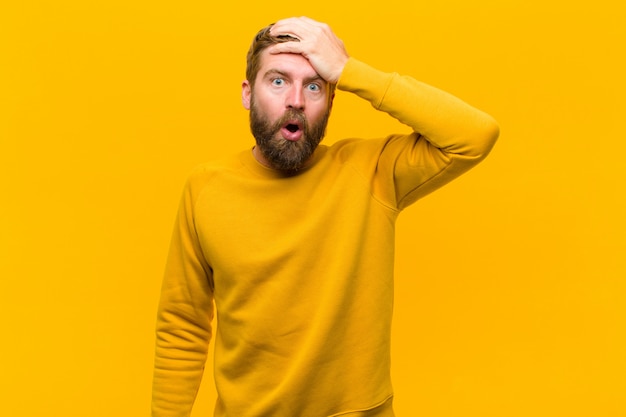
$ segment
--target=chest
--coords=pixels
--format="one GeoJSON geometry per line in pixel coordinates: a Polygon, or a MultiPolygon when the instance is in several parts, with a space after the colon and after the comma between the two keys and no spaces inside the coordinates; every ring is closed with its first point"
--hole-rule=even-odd
{"type": "Polygon", "coordinates": [[[320,254],[329,246],[348,245],[359,239],[375,223],[388,223],[389,213],[372,197],[369,182],[353,170],[346,168],[333,171],[310,172],[305,175],[278,179],[254,178],[223,174],[206,185],[195,207],[195,218],[196,227],[206,259],[216,272],[235,273],[242,269],[254,268],[269,262],[279,263],[296,256],[303,256],[304,250],[320,254]]]}

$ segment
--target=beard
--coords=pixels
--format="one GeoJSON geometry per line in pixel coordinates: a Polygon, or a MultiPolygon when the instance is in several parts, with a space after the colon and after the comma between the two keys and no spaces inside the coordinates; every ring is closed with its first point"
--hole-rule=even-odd
{"type": "Polygon", "coordinates": [[[303,112],[291,108],[286,111],[281,118],[272,123],[258,108],[252,98],[250,110],[250,125],[251,131],[256,140],[256,144],[264,157],[274,169],[291,172],[299,170],[310,158],[325,135],[330,109],[328,109],[321,119],[313,124],[309,124],[303,112]],[[301,138],[295,142],[283,138],[280,132],[287,122],[297,120],[303,130],[301,138]]]}

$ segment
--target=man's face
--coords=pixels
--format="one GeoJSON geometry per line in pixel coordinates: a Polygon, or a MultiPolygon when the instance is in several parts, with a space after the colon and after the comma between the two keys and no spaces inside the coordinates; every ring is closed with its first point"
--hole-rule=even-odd
{"type": "Polygon", "coordinates": [[[324,136],[330,110],[331,99],[328,83],[321,78],[305,58],[297,54],[280,54],[272,55],[263,50],[261,58],[261,65],[253,87],[248,81],[244,81],[242,95],[244,107],[250,110],[250,125],[260,154],[255,154],[260,161],[276,169],[287,171],[293,171],[302,167],[311,156],[324,136]]]}

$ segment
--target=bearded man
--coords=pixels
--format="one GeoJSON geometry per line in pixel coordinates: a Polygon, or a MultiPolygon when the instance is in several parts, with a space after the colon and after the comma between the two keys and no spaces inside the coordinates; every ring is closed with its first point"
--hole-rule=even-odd
{"type": "Polygon", "coordinates": [[[390,365],[390,347],[393,294],[394,232],[396,218],[404,208],[470,169],[488,155],[498,136],[498,126],[491,117],[447,93],[406,76],[382,72],[348,55],[342,42],[327,25],[304,17],[284,19],[260,31],[249,48],[246,78],[242,85],[242,105],[250,111],[250,127],[257,144],[250,150],[200,166],[190,177],[184,190],[166,268],[158,314],[152,417],[189,417],[200,382],[213,332],[212,322],[216,311],[218,327],[215,337],[214,377],[218,395],[215,417],[324,417],[335,416],[394,417],[390,365]],[[336,89],[362,98],[412,128],[411,134],[391,134],[382,138],[340,140],[329,146],[321,145],[336,89]]]}

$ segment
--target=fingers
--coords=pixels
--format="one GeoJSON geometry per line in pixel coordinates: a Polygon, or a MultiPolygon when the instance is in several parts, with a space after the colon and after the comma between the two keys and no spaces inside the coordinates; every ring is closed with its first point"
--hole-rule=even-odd
{"type": "Polygon", "coordinates": [[[291,18],[283,19],[275,23],[270,30],[270,33],[274,36],[289,36],[301,40],[305,37],[315,36],[315,33],[320,31],[326,25],[306,17],[293,17],[291,18]]]}
{"type": "Polygon", "coordinates": [[[267,48],[268,52],[273,55],[275,54],[288,53],[300,54],[306,57],[305,51],[300,42],[294,36],[294,41],[291,41],[272,45],[267,48]]]}
{"type": "Polygon", "coordinates": [[[294,17],[281,20],[274,24],[270,30],[271,35],[276,37],[287,36],[306,44],[310,48],[321,41],[332,41],[335,36],[330,28],[327,24],[318,22],[312,19],[305,17],[294,17]]]}
{"type": "Polygon", "coordinates": [[[273,45],[267,50],[272,54],[287,53],[295,53],[307,55],[307,51],[313,48],[313,43],[317,41],[318,37],[315,33],[318,23],[309,18],[301,17],[294,17],[281,20],[275,23],[270,30],[270,34],[275,37],[285,37],[292,38],[293,42],[286,42],[273,45]],[[306,41],[307,45],[304,44],[306,41]]]}
{"type": "Polygon", "coordinates": [[[294,40],[275,44],[268,48],[269,54],[291,53],[300,54],[305,57],[320,75],[329,82],[336,82],[339,77],[348,58],[343,42],[336,36],[328,25],[306,17],[297,17],[280,20],[270,28],[270,34],[275,37],[288,36],[294,40]]]}
{"type": "Polygon", "coordinates": [[[283,19],[274,24],[270,30],[270,34],[275,37],[290,37],[295,42],[287,42],[274,45],[269,49],[270,54],[287,53],[298,53],[308,57],[310,54],[327,49],[327,45],[332,45],[341,43],[327,24],[316,21],[307,17],[294,17],[283,19]]]}

